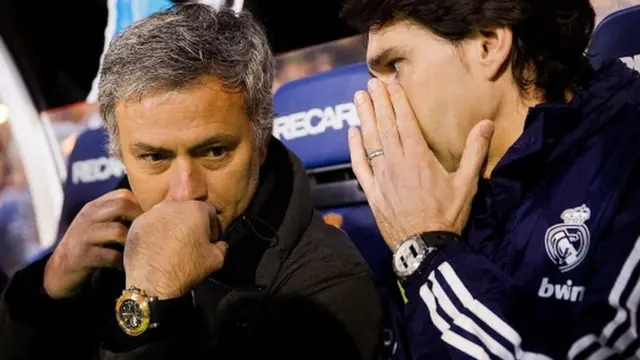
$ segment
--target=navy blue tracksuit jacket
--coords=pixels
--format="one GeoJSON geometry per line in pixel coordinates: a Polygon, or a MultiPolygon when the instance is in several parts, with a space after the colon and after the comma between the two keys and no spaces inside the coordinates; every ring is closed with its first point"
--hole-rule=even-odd
{"type": "Polygon", "coordinates": [[[640,293],[640,76],[617,60],[601,68],[588,86],[567,105],[543,104],[530,109],[523,134],[504,156],[488,181],[482,183],[472,209],[472,216],[463,241],[440,250],[424,272],[403,284],[409,301],[406,307],[406,321],[410,338],[409,346],[414,359],[599,359],[640,358],[640,320],[638,316],[640,293]]]}

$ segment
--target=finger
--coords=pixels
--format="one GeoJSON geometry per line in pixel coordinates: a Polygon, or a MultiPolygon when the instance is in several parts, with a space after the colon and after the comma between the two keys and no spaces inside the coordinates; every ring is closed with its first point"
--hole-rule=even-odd
{"type": "Polygon", "coordinates": [[[104,201],[108,200],[121,198],[125,198],[129,199],[133,201],[137,201],[132,191],[128,189],[118,189],[109,192],[97,198],[95,201],[104,201]]]}
{"type": "Polygon", "coordinates": [[[367,153],[381,149],[382,149],[378,134],[378,133],[373,105],[370,97],[368,93],[364,91],[357,91],[354,97],[354,100],[361,126],[361,133],[363,142],[364,150],[367,153]]]}
{"type": "Polygon", "coordinates": [[[210,236],[209,241],[213,242],[218,240],[219,235],[222,233],[221,226],[218,215],[218,211],[214,205],[210,203],[204,202],[206,205],[207,212],[209,219],[209,226],[210,236]]]}
{"type": "Polygon", "coordinates": [[[477,182],[484,165],[487,155],[493,133],[494,127],[493,123],[488,120],[483,120],[474,126],[470,132],[466,142],[465,147],[459,167],[455,174],[456,180],[463,184],[469,184],[477,182]]]}
{"type": "Polygon", "coordinates": [[[228,244],[223,241],[218,241],[212,244],[210,248],[212,253],[207,257],[211,262],[211,272],[216,271],[222,268],[224,264],[224,260],[225,260],[228,249],[228,244]]]}
{"type": "Polygon", "coordinates": [[[409,152],[418,150],[422,153],[426,150],[431,152],[425,140],[414,112],[404,91],[397,81],[391,81],[388,86],[388,91],[397,121],[397,129],[401,143],[405,152],[409,152]]]}
{"type": "Polygon", "coordinates": [[[109,244],[119,244],[124,246],[128,233],[128,228],[119,222],[109,222],[105,223],[96,223],[91,225],[87,230],[87,244],[103,246],[109,244]]]}
{"type": "Polygon", "coordinates": [[[94,222],[105,222],[118,221],[123,219],[130,223],[143,213],[142,209],[132,193],[123,192],[116,196],[102,197],[87,204],[81,211],[83,217],[87,216],[94,222]]]}
{"type": "Polygon", "coordinates": [[[352,168],[365,194],[369,194],[374,185],[374,176],[367,157],[363,142],[363,139],[359,129],[353,127],[349,129],[349,145],[352,168]]]}
{"type": "Polygon", "coordinates": [[[102,247],[97,246],[93,246],[88,248],[86,252],[84,257],[85,261],[85,266],[88,268],[112,268],[123,269],[123,254],[119,251],[102,247]]]}
{"type": "Polygon", "coordinates": [[[227,242],[222,241],[218,241],[213,244],[213,245],[219,252],[222,256],[224,258],[226,257],[228,250],[229,247],[227,242]]]}
{"type": "Polygon", "coordinates": [[[371,79],[368,83],[368,87],[373,105],[380,144],[385,152],[387,158],[392,157],[395,155],[402,154],[402,146],[398,132],[394,110],[385,85],[379,79],[371,79]]]}

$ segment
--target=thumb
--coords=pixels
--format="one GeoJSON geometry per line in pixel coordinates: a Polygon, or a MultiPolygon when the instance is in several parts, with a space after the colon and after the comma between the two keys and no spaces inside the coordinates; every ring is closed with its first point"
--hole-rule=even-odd
{"type": "Polygon", "coordinates": [[[489,120],[482,120],[472,128],[466,141],[465,147],[460,164],[455,176],[458,181],[462,184],[468,184],[477,182],[481,171],[486,159],[494,129],[493,123],[489,120]]]}

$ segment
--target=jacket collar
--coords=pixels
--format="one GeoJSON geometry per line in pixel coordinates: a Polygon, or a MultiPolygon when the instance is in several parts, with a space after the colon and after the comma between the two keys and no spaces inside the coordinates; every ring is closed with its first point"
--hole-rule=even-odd
{"type": "Polygon", "coordinates": [[[523,133],[510,148],[496,166],[489,181],[482,181],[473,207],[474,215],[484,224],[483,228],[491,228],[501,223],[521,202],[527,191],[540,182],[547,175],[558,159],[569,153],[570,148],[579,145],[613,120],[620,109],[631,104],[637,107],[640,103],[640,76],[618,59],[604,65],[594,74],[588,84],[568,104],[543,104],[530,108],[525,123],[523,133]]]}
{"type": "Polygon", "coordinates": [[[631,87],[635,87],[635,91],[628,91],[629,94],[638,94],[640,75],[618,60],[607,63],[595,73],[583,91],[578,92],[570,102],[565,104],[544,103],[530,108],[526,119],[523,133],[506,153],[496,167],[491,178],[504,176],[509,177],[519,174],[525,179],[531,179],[530,170],[541,170],[539,165],[546,165],[558,155],[567,146],[575,143],[589,136],[614,119],[618,110],[630,102],[640,105],[640,98],[634,99],[624,93],[631,87]],[[521,164],[530,159],[534,159],[533,163],[521,164]],[[511,169],[515,164],[517,171],[511,169]]]}
{"type": "Polygon", "coordinates": [[[311,221],[312,211],[310,188],[307,175],[299,159],[287,150],[279,140],[272,139],[269,146],[266,159],[260,170],[260,178],[258,188],[246,212],[230,224],[222,238],[229,243],[229,249],[223,269],[209,278],[213,281],[231,288],[260,288],[270,286],[284,260],[299,241],[311,221]]]}

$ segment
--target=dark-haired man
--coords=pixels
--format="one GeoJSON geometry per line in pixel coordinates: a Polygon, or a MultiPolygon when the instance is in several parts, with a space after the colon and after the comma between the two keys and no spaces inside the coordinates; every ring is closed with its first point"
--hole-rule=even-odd
{"type": "Polygon", "coordinates": [[[362,126],[349,132],[354,170],[368,198],[383,236],[394,253],[394,267],[408,295],[407,313],[413,359],[564,359],[602,359],[616,356],[635,357],[639,346],[637,314],[639,300],[640,222],[640,82],[639,75],[617,60],[594,71],[584,53],[594,26],[594,12],[589,1],[477,0],[348,0],[344,14],[369,36],[367,60],[374,77],[367,92],[358,92],[355,97],[362,126]]]}

